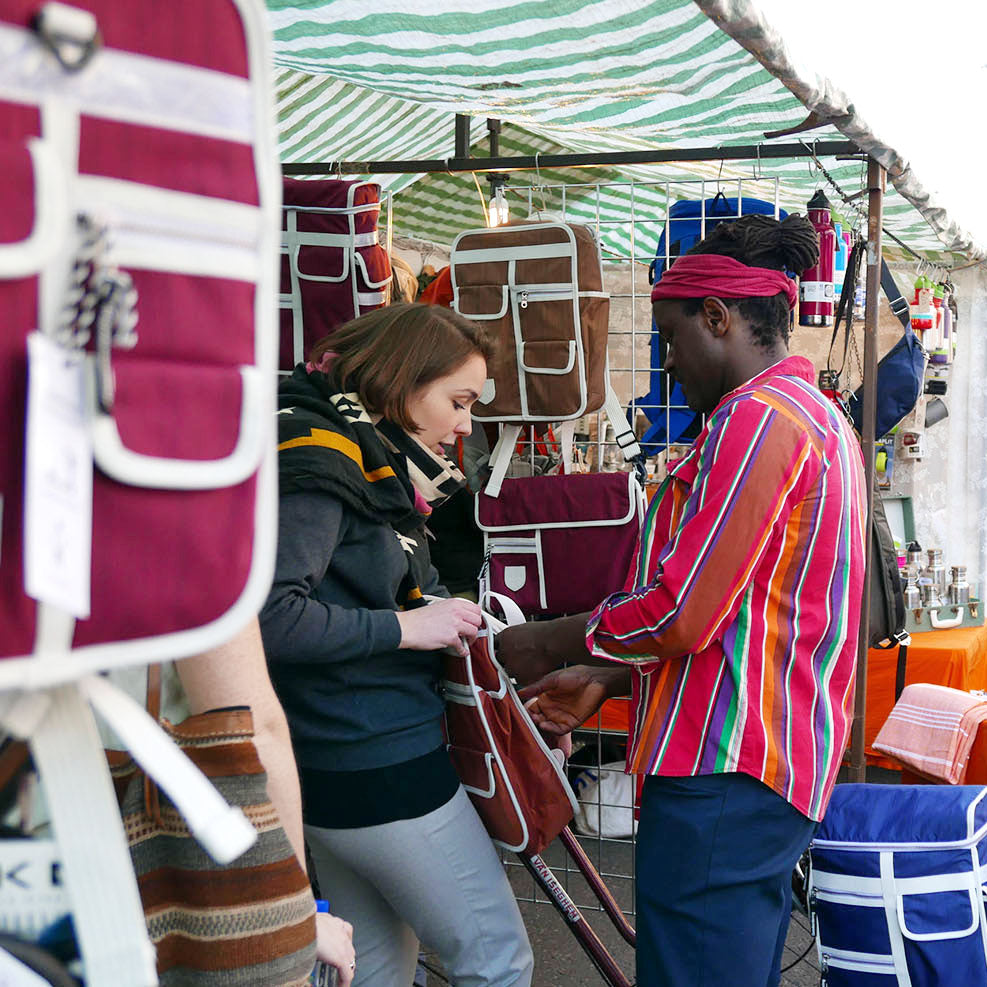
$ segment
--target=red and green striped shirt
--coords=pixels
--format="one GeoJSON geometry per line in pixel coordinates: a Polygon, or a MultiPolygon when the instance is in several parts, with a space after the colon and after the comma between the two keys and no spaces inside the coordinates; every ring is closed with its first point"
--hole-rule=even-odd
{"type": "Polygon", "coordinates": [[[722,398],[687,455],[673,466],[649,506],[636,558],[622,592],[611,595],[596,609],[587,626],[587,645],[595,656],[633,665],[633,720],[627,768],[634,773],[684,776],[740,771],[762,781],[811,819],[822,819],[848,739],[852,710],[857,630],[864,577],[866,501],[861,451],[851,428],[839,410],[815,388],[813,366],[801,357],[788,357],[722,398]]]}

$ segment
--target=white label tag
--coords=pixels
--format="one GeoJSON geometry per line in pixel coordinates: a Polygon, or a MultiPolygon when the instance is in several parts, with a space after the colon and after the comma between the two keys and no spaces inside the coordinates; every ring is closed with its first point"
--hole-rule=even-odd
{"type": "Polygon", "coordinates": [[[800,284],[800,301],[805,302],[833,302],[835,294],[833,282],[820,282],[802,281],[800,284]]]}
{"type": "Polygon", "coordinates": [[[27,594],[81,619],[90,615],[93,461],[91,434],[88,428],[83,354],[64,349],[36,331],[28,337],[28,392],[25,497],[25,586],[27,594]]]}

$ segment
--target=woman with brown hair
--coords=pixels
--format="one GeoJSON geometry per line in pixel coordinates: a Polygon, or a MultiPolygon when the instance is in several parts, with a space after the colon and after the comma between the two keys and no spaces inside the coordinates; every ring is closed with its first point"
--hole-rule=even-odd
{"type": "Polygon", "coordinates": [[[484,385],[491,345],[477,326],[446,309],[402,303],[361,316],[320,342],[279,390],[280,521],[277,569],[261,624],[273,682],[287,714],[300,774],[305,832],[322,892],[354,928],[358,985],[408,987],[414,975],[419,939],[437,953],[453,983],[467,987],[531,984],[532,956],[523,924],[500,861],[448,759],[442,731],[443,702],[436,690],[443,648],[464,649],[480,625],[480,610],[470,601],[449,598],[430,563],[424,524],[432,505],[457,490],[463,478],[443,454],[443,446],[471,431],[470,408],[484,385]]]}

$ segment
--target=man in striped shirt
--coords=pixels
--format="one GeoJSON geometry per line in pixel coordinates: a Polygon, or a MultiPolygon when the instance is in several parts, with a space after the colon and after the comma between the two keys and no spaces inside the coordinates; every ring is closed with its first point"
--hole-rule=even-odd
{"type": "Polygon", "coordinates": [[[638,986],[777,985],[791,902],[790,874],[825,810],[849,735],[860,602],[864,576],[866,503],[860,447],[842,413],[815,388],[812,364],[786,351],[796,288],[783,270],[804,270],[819,252],[810,224],[796,215],[781,223],[759,215],[723,225],[668,270],[653,292],[655,321],[668,345],[666,369],[678,378],[691,408],[709,417],[686,457],[674,464],[649,507],[637,555],[622,591],[607,597],[592,614],[504,631],[499,655],[525,680],[564,660],[584,663],[550,673],[523,691],[535,722],[548,732],[564,732],[584,721],[610,695],[633,695],[627,771],[644,775],[637,846],[638,986]]]}

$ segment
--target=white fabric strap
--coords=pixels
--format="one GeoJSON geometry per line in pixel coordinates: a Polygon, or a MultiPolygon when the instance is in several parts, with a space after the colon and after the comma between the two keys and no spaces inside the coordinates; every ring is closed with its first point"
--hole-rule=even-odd
{"type": "Polygon", "coordinates": [[[185,820],[190,830],[206,851],[220,864],[226,864],[237,858],[257,840],[256,832],[240,808],[229,806],[200,770],[189,760],[139,703],[102,676],[88,676],[80,681],[80,688],[144,770],[167,794],[185,820]]]}
{"type": "Polygon", "coordinates": [[[604,407],[608,420],[613,428],[616,442],[625,460],[629,463],[642,454],[632,427],[628,423],[619,399],[612,387],[608,382],[606,399],[604,407]]]}
{"type": "Polygon", "coordinates": [[[507,261],[519,261],[558,258],[570,258],[575,260],[575,249],[572,244],[563,242],[535,245],[522,245],[507,247],[471,249],[455,249],[451,263],[455,266],[480,263],[495,263],[507,261]]]}
{"type": "Polygon", "coordinates": [[[513,424],[505,424],[490,456],[489,463],[491,474],[483,493],[491,497],[498,497],[518,439],[521,431],[521,426],[513,424]]]}
{"type": "Polygon", "coordinates": [[[488,602],[492,600],[498,603],[504,615],[507,626],[513,626],[525,623],[526,619],[518,604],[511,598],[503,594],[492,591],[487,591],[481,601],[481,605],[485,610],[489,610],[488,602]]]}
{"type": "Polygon", "coordinates": [[[894,867],[894,855],[892,851],[880,851],[880,873],[884,906],[895,972],[899,987],[912,987],[906,959],[904,941],[898,918],[897,898],[898,894],[895,884],[894,867]]]}
{"type": "Polygon", "coordinates": [[[152,987],[157,984],[155,956],[148,934],[130,856],[103,748],[91,712],[75,684],[47,690],[51,708],[28,741],[44,786],[85,971],[86,983],[95,987],[152,987]]]}
{"type": "Polygon", "coordinates": [[[559,441],[562,461],[563,473],[567,475],[573,473],[573,459],[575,424],[575,420],[569,420],[562,422],[559,426],[559,441]]]}

